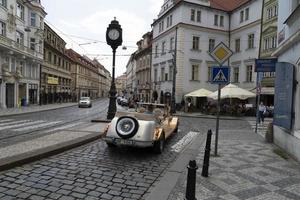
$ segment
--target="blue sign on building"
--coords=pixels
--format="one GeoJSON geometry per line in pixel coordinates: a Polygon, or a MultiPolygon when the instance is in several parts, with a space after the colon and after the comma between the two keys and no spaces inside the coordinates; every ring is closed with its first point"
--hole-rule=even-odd
{"type": "Polygon", "coordinates": [[[217,66],[213,66],[212,69],[212,80],[211,78],[212,84],[225,84],[229,83],[230,76],[229,75],[229,67],[226,66],[222,67],[217,66]]]}
{"type": "Polygon", "coordinates": [[[294,67],[293,65],[289,63],[280,62],[276,64],[275,92],[274,99],[274,111],[273,124],[287,129],[291,130],[292,126],[293,114],[293,106],[294,84],[294,67]]]}
{"type": "Polygon", "coordinates": [[[275,59],[256,59],[255,62],[255,72],[275,72],[275,67],[277,62],[277,58],[273,58],[275,59]]]}

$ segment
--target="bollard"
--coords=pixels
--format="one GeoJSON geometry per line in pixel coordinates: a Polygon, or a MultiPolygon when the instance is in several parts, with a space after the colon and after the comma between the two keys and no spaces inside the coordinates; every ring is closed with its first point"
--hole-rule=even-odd
{"type": "Polygon", "coordinates": [[[210,152],[211,143],[212,131],[210,130],[208,130],[206,144],[204,158],[203,163],[202,174],[200,174],[204,177],[208,177],[209,162],[210,152]]]}
{"type": "Polygon", "coordinates": [[[186,193],[186,200],[196,200],[195,196],[196,178],[196,172],[198,168],[195,160],[190,160],[188,168],[187,180],[186,193]]]}

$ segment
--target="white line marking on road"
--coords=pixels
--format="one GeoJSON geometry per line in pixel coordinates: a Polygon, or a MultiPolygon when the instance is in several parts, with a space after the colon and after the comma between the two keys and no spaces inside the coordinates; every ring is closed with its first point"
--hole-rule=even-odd
{"type": "Polygon", "coordinates": [[[26,127],[15,129],[13,130],[16,131],[25,131],[35,129],[44,127],[49,126],[55,124],[61,123],[63,121],[53,121],[55,122],[51,122],[40,124],[33,126],[26,127]]]}
{"type": "Polygon", "coordinates": [[[85,122],[75,122],[77,123],[70,124],[63,126],[48,130],[42,133],[47,133],[51,132],[65,129],[73,127],[77,125],[79,125],[85,122]]]}
{"type": "Polygon", "coordinates": [[[11,125],[23,123],[32,121],[30,120],[22,120],[18,121],[12,121],[14,122],[10,121],[5,123],[1,123],[0,126],[1,127],[5,127],[11,125]]]}
{"type": "Polygon", "coordinates": [[[183,148],[193,140],[199,133],[200,132],[189,132],[189,133],[184,136],[184,137],[171,147],[171,151],[177,152],[177,153],[181,152],[183,148]]]}
{"type": "Polygon", "coordinates": [[[3,120],[0,120],[0,123],[6,122],[13,121],[13,119],[7,119],[3,120]]]}
{"type": "MultiPolygon", "coordinates": [[[[16,128],[24,126],[32,125],[41,123],[45,122],[43,120],[39,120],[39,121],[28,122],[19,124],[6,126],[2,127],[0,127],[0,130],[10,129],[12,128],[16,128]]],[[[27,121],[29,121],[28,119],[27,121]]]]}

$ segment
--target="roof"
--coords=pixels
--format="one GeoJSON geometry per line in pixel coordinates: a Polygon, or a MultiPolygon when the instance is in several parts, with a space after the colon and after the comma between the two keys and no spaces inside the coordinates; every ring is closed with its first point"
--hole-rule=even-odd
{"type": "Polygon", "coordinates": [[[252,0],[210,0],[210,6],[213,8],[219,9],[227,11],[232,11],[236,9],[246,3],[252,0]]]}

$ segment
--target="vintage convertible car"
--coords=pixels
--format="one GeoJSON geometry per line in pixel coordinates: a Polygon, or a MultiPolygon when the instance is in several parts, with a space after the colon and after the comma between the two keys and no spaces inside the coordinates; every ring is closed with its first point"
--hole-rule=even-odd
{"type": "Polygon", "coordinates": [[[148,147],[152,147],[155,153],[162,153],[164,147],[165,141],[173,132],[177,132],[178,128],[178,118],[170,115],[169,112],[168,106],[162,104],[140,103],[136,111],[134,112],[117,112],[111,123],[106,127],[104,139],[109,147],[120,146],[148,147]],[[150,110],[144,109],[146,108],[150,110]]]}

